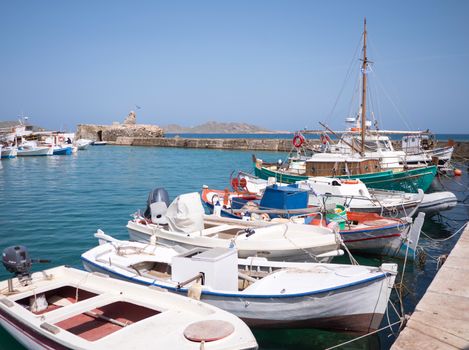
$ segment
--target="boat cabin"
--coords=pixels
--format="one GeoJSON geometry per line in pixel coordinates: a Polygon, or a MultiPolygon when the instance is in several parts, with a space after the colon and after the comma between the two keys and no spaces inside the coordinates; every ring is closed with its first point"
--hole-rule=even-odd
{"type": "Polygon", "coordinates": [[[403,151],[409,154],[418,153],[422,151],[425,151],[433,149],[436,142],[434,134],[417,134],[415,135],[407,135],[402,138],[401,146],[403,151]]]}
{"type": "Polygon", "coordinates": [[[310,177],[323,176],[346,176],[370,173],[375,173],[381,171],[380,161],[377,159],[356,159],[352,158],[340,160],[326,159],[319,159],[314,157],[306,161],[306,168],[305,175],[310,177]]]}

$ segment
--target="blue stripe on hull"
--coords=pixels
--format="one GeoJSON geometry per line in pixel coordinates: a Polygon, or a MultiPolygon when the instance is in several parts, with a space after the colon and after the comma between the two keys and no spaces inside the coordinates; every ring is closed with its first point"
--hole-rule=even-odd
{"type": "MultiPolygon", "coordinates": [[[[383,279],[391,276],[391,273],[385,272],[384,273],[358,281],[344,284],[336,287],[332,287],[319,290],[315,290],[307,292],[287,294],[281,294],[265,295],[233,293],[222,293],[218,292],[202,291],[202,295],[209,295],[218,296],[226,298],[233,298],[237,299],[241,298],[245,299],[252,298],[256,299],[273,298],[277,298],[281,299],[302,297],[312,295],[317,295],[327,293],[338,290],[346,289],[352,287],[383,279]]],[[[89,265],[111,276],[117,276],[113,278],[126,280],[134,283],[148,285],[152,285],[166,289],[173,292],[187,294],[188,288],[180,288],[172,287],[156,283],[157,282],[147,282],[140,280],[137,278],[130,277],[108,269],[89,260],[83,257],[80,258],[85,265],[89,265]]]]}

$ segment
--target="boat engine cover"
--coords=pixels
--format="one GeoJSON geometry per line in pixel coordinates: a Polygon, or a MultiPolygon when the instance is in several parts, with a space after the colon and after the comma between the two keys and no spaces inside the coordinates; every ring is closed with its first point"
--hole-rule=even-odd
{"type": "Polygon", "coordinates": [[[21,246],[12,246],[5,249],[2,254],[2,262],[5,267],[8,271],[17,275],[22,275],[29,274],[31,267],[31,260],[29,256],[29,252],[27,251],[26,247],[19,245],[21,246]]]}
{"type": "Polygon", "coordinates": [[[165,202],[167,208],[170,205],[168,193],[165,189],[160,187],[161,188],[156,188],[151,191],[148,196],[146,209],[144,213],[144,216],[148,219],[152,218],[151,217],[151,207],[150,209],[151,204],[158,202],[165,202]]]}

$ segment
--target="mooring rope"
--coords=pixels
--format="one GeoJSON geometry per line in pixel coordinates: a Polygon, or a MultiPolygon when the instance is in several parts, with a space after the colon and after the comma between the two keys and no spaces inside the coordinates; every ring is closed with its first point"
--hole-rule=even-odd
{"type": "Polygon", "coordinates": [[[433,241],[440,242],[446,241],[452,238],[460,232],[463,228],[467,226],[468,223],[466,222],[465,224],[460,227],[457,231],[448,237],[441,239],[439,239],[433,238],[427,234],[422,230],[421,229],[421,233],[429,239],[433,241]]]}
{"type": "Polygon", "coordinates": [[[401,319],[391,324],[374,331],[368,333],[364,335],[354,338],[350,340],[336,345],[325,349],[326,350],[328,350],[338,348],[364,338],[371,335],[375,334],[381,331],[391,327],[395,325],[404,321],[406,319],[404,318],[401,319]]]}

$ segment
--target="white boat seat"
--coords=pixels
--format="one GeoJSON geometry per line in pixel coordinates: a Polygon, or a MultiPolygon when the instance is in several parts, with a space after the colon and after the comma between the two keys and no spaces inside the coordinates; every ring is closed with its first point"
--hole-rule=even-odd
{"type": "Polygon", "coordinates": [[[165,225],[169,223],[168,222],[166,215],[167,210],[167,206],[165,202],[155,202],[150,205],[151,219],[152,223],[165,225]]]}
{"type": "MultiPolygon", "coordinates": [[[[209,236],[223,231],[225,230],[232,229],[233,227],[233,225],[223,224],[225,225],[218,225],[201,231],[201,235],[205,236],[209,236]]],[[[242,228],[243,227],[239,228],[242,229],[242,228]]]]}

